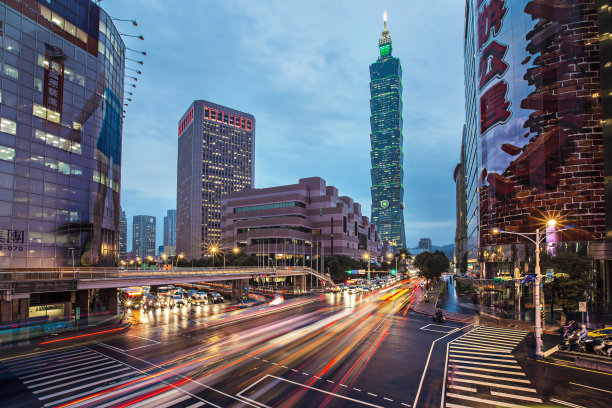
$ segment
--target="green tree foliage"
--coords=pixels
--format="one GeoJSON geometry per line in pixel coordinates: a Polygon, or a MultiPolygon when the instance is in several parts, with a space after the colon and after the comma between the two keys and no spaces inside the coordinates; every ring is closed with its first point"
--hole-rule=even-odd
{"type": "MultiPolygon", "coordinates": [[[[548,295],[552,297],[554,303],[562,307],[564,314],[578,308],[578,302],[585,300],[585,294],[587,290],[587,277],[589,272],[592,268],[592,260],[584,255],[580,255],[570,252],[562,252],[553,258],[547,253],[541,251],[540,260],[540,265],[541,273],[545,275],[547,269],[554,269],[554,274],[567,274],[569,277],[556,277],[551,283],[545,283],[544,288],[548,295]]],[[[535,256],[529,264],[528,268],[530,273],[535,273],[535,256]]]]}
{"type": "Polygon", "coordinates": [[[359,269],[364,269],[363,264],[359,261],[355,260],[348,256],[342,255],[332,255],[330,256],[325,256],[325,263],[326,273],[328,268],[332,279],[336,282],[344,282],[349,279],[348,270],[359,269]]]}
{"type": "Polygon", "coordinates": [[[414,264],[416,268],[420,270],[422,275],[429,279],[435,279],[440,277],[441,273],[449,268],[450,261],[443,252],[438,250],[433,253],[427,252],[422,252],[415,257],[414,264]]]}

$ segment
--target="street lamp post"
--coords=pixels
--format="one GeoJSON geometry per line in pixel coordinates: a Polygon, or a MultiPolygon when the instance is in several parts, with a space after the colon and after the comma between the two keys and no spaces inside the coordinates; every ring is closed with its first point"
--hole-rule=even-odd
{"type": "Polygon", "coordinates": [[[75,248],[74,247],[70,247],[69,250],[71,250],[72,256],[72,262],[73,276],[73,280],[77,279],[76,278],[75,268],[74,257],[74,252],[75,248]]]}
{"type": "MultiPolygon", "coordinates": [[[[540,290],[541,271],[540,266],[540,243],[546,238],[548,234],[540,235],[540,228],[537,228],[535,233],[521,233],[505,231],[495,228],[491,231],[495,234],[499,234],[503,233],[508,234],[518,235],[527,239],[534,243],[536,247],[535,255],[536,257],[534,291],[535,332],[535,353],[536,359],[543,359],[542,344],[542,328],[541,311],[539,310],[541,297],[540,290]],[[528,236],[530,235],[535,235],[535,240],[528,236]]],[[[556,223],[555,219],[547,220],[547,226],[554,227],[556,223]]],[[[572,224],[566,227],[556,231],[563,231],[574,227],[572,224]]]]}
{"type": "Polygon", "coordinates": [[[368,263],[367,280],[369,284],[370,282],[370,267],[371,263],[370,261],[370,257],[369,253],[365,253],[363,256],[366,260],[368,263]]]}

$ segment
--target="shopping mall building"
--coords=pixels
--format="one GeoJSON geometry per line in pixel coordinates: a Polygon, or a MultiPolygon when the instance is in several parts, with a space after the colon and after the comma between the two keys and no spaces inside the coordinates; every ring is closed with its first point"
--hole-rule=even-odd
{"type": "Polygon", "coordinates": [[[462,253],[455,255],[469,275],[484,278],[513,274],[517,267],[521,272],[534,256],[535,246],[518,233],[535,233],[538,228],[545,234],[544,249],[553,255],[562,251],[571,251],[593,258],[593,268],[587,297],[593,310],[612,310],[612,7],[611,1],[581,0],[566,1],[518,0],[466,0],[464,55],[466,106],[466,118],[459,178],[457,171],[454,180],[465,185],[457,188],[458,198],[465,201],[456,207],[460,211],[457,242],[462,242],[462,253]],[[546,219],[557,219],[556,227],[546,229],[546,219]],[[509,233],[493,234],[495,228],[509,233]]]}

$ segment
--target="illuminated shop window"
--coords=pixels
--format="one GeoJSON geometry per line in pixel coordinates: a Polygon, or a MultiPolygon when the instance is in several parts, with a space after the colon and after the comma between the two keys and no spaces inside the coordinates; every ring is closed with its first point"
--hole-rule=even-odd
{"type": "Polygon", "coordinates": [[[0,160],[10,161],[14,161],[15,155],[15,149],[14,149],[10,147],[2,146],[0,144],[0,160]]]}
{"type": "Polygon", "coordinates": [[[13,121],[5,118],[1,118],[0,121],[0,131],[11,134],[16,135],[16,129],[17,127],[16,122],[13,121]]]}
{"type": "Polygon", "coordinates": [[[8,64],[4,63],[3,66],[3,71],[5,75],[14,79],[19,79],[19,73],[18,69],[8,64]]]}

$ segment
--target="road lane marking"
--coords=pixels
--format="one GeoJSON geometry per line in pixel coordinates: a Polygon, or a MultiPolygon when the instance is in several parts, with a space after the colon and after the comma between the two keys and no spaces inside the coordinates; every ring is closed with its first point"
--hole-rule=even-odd
{"type": "Polygon", "coordinates": [[[445,407],[450,408],[473,408],[463,405],[455,404],[451,403],[446,403],[445,407]]]}
{"type": "MultiPolygon", "coordinates": [[[[107,371],[101,374],[93,376],[89,376],[85,378],[80,378],[76,380],[69,382],[63,382],[60,384],[49,387],[42,389],[32,390],[33,394],[37,394],[51,390],[77,383],[82,383],[84,380],[91,384],[89,381],[96,378],[107,376],[110,374],[112,374],[127,370],[131,370],[131,367],[125,367],[112,371],[107,371]]],[[[106,380],[110,380],[118,377],[111,377],[106,380]]],[[[32,388],[37,387],[44,385],[45,384],[43,384],[32,387],[32,388]]],[[[65,380],[68,378],[63,378],[60,380],[65,380]]]]}
{"type": "Polygon", "coordinates": [[[280,367],[282,367],[286,369],[288,369],[288,367],[283,365],[280,367]]]}
{"type": "MultiPolygon", "coordinates": [[[[45,403],[45,407],[50,406],[54,406],[59,405],[65,402],[78,399],[82,397],[94,394],[100,391],[106,390],[110,387],[106,386],[102,386],[94,389],[86,391],[80,394],[70,396],[62,399],[49,402],[45,403]]],[[[147,375],[141,375],[141,376],[133,378],[128,379],[118,383],[112,384],[112,387],[117,387],[121,385],[147,377],[147,375]]],[[[121,389],[120,392],[124,392],[131,389],[136,387],[136,385],[126,388],[121,389]]],[[[108,394],[104,394],[103,398],[104,397],[108,397],[108,394]]],[[[155,380],[151,380],[150,384],[155,380]]],[[[88,400],[89,403],[93,400],[88,400]]]]}
{"type": "Polygon", "coordinates": [[[334,382],[330,380],[325,380],[328,382],[333,384],[334,382]]]}
{"type": "Polygon", "coordinates": [[[473,367],[471,366],[455,365],[456,368],[472,370],[480,371],[484,371],[497,373],[513,375],[525,376],[526,375],[522,372],[513,372],[502,370],[498,370],[486,368],[473,367]]]}
{"type": "Polygon", "coordinates": [[[524,405],[518,405],[499,401],[480,398],[464,395],[452,393],[448,393],[447,395],[455,398],[461,399],[493,405],[497,406],[501,406],[511,408],[524,408],[524,405]]]}
{"type": "Polygon", "coordinates": [[[377,397],[377,394],[374,394],[370,392],[367,392],[367,394],[372,396],[377,397]]]}
{"type": "MultiPolygon", "coordinates": [[[[65,359],[54,361],[50,361],[54,364],[46,368],[54,368],[54,366],[62,366],[72,364],[76,359],[79,363],[81,361],[85,361],[98,357],[91,353],[87,356],[82,356],[74,357],[69,359],[65,359]]],[[[20,375],[39,371],[43,371],[46,369],[40,365],[31,366],[22,368],[15,368],[11,369],[15,374],[20,375]]],[[[42,365],[47,365],[49,362],[47,362],[42,365]]]]}
{"type": "Polygon", "coordinates": [[[303,372],[302,373],[302,374],[307,376],[310,374],[303,372]]]}
{"type": "Polygon", "coordinates": [[[451,351],[474,354],[477,355],[484,355],[502,357],[507,356],[507,358],[510,358],[511,354],[510,352],[498,351],[496,349],[478,348],[468,347],[464,345],[456,345],[453,343],[451,343],[451,351]],[[499,354],[493,354],[497,352],[499,354]]]}
{"type": "Polygon", "coordinates": [[[196,408],[206,405],[203,402],[199,401],[194,404],[190,405],[184,408],[196,408]]]}
{"type": "MultiPolygon", "coordinates": [[[[58,396],[75,391],[95,385],[110,381],[114,379],[121,378],[136,374],[133,372],[129,372],[131,373],[127,373],[109,378],[97,381],[92,383],[88,383],[79,387],[75,387],[51,394],[39,397],[40,400],[46,400],[58,396]]],[[[54,386],[50,388],[55,388],[54,386]]]]}
{"type": "MultiPolygon", "coordinates": [[[[505,388],[520,391],[537,393],[536,389],[526,387],[512,386],[511,385],[480,381],[453,377],[451,381],[458,382],[463,382],[480,385],[485,385],[490,387],[494,387],[505,388]]],[[[504,380],[500,378],[500,380],[504,380]]]]}
{"type": "Polygon", "coordinates": [[[298,372],[298,370],[294,369],[290,369],[293,370],[291,371],[298,372]]]}
{"type": "MultiPolygon", "coordinates": [[[[501,359],[502,356],[498,356],[501,358],[482,357],[472,356],[468,354],[470,353],[465,353],[468,355],[458,354],[456,353],[458,352],[450,352],[449,355],[450,357],[467,359],[474,360],[481,360],[499,362],[507,363],[516,362],[516,361],[513,356],[510,356],[504,358],[506,359],[501,359]]],[[[460,352],[463,353],[465,352],[460,352]]]]}
{"type": "Polygon", "coordinates": [[[295,385],[303,387],[321,392],[330,395],[343,399],[355,402],[361,404],[373,407],[380,408],[384,408],[380,406],[370,403],[352,398],[343,395],[330,392],[314,387],[309,386],[301,383],[289,380],[284,378],[271,375],[267,375],[266,377],[269,377],[294,384],[295,385]]]}
{"type": "Polygon", "coordinates": [[[277,363],[271,362],[272,365],[279,365],[277,363]]]}
{"type": "Polygon", "coordinates": [[[383,397],[383,399],[388,401],[393,402],[393,400],[389,398],[385,397],[383,397]]]}
{"type": "Polygon", "coordinates": [[[491,376],[483,374],[477,373],[471,373],[460,370],[452,369],[454,370],[450,371],[456,375],[469,376],[483,378],[499,380],[522,383],[531,384],[529,380],[502,377],[498,376],[491,376]]]}
{"type": "Polygon", "coordinates": [[[585,407],[567,402],[560,400],[551,398],[550,401],[553,402],[567,406],[575,408],[585,408],[585,407]]]}
{"type": "Polygon", "coordinates": [[[338,384],[342,387],[347,387],[347,385],[343,384],[338,384]]]}
{"type": "Polygon", "coordinates": [[[465,328],[471,326],[469,325],[457,328],[433,341],[431,345],[429,353],[427,358],[426,363],[419,385],[416,396],[414,402],[414,407],[416,407],[426,373],[430,360],[432,352],[436,342],[452,334],[465,328]]]}
{"type": "Polygon", "coordinates": [[[42,351],[43,352],[32,353],[25,355],[26,357],[19,356],[0,359],[0,361],[10,360],[14,363],[4,364],[5,367],[9,367],[26,363],[29,364],[33,364],[34,361],[44,360],[56,357],[61,355],[78,353],[82,352],[86,352],[88,350],[81,348],[77,348],[79,349],[70,350],[63,352],[47,354],[46,352],[42,351]],[[42,356],[38,358],[32,359],[31,356],[37,354],[42,356]]]}
{"type": "Polygon", "coordinates": [[[115,366],[120,366],[113,361],[107,361],[107,362],[96,365],[97,370],[89,371],[90,367],[86,367],[75,370],[70,370],[70,374],[74,374],[70,377],[61,377],[57,378],[57,375],[50,375],[38,377],[31,380],[21,381],[29,387],[37,387],[66,379],[83,375],[104,370],[111,368],[112,367],[102,367],[111,364],[115,366]],[[40,381],[43,381],[49,378],[56,378],[52,380],[37,384],[33,384],[40,381]]]}
{"type": "Polygon", "coordinates": [[[356,391],[360,392],[363,390],[356,388],[352,388],[356,391]]]}
{"type": "Polygon", "coordinates": [[[317,376],[313,376],[314,378],[321,379],[321,377],[317,376]]]}
{"type": "Polygon", "coordinates": [[[184,401],[190,398],[190,396],[188,395],[186,395],[180,398],[174,399],[164,404],[160,405],[155,405],[155,408],[167,408],[174,405],[184,401]]]}
{"type": "Polygon", "coordinates": [[[405,403],[401,403],[401,405],[408,407],[411,407],[411,405],[405,403]]]}
{"type": "MultiPolygon", "coordinates": [[[[169,390],[171,391],[161,393],[161,394],[151,397],[153,398],[148,398],[133,405],[129,405],[133,408],[137,408],[151,403],[155,401],[163,398],[166,397],[174,396],[175,394],[179,394],[179,392],[175,390],[169,390]]],[[[117,403],[114,400],[113,403],[117,403]]],[[[130,395],[130,397],[134,397],[132,396],[130,395]]]]}
{"type": "MultiPolygon", "coordinates": [[[[60,368],[49,367],[54,369],[51,370],[40,369],[36,371],[32,371],[24,373],[28,375],[17,374],[18,377],[23,378],[28,378],[36,376],[40,376],[42,374],[47,374],[52,372],[61,371],[65,371],[66,369],[65,364],[62,364],[58,366],[55,366],[60,368]]],[[[86,359],[81,363],[73,365],[70,365],[71,368],[78,367],[85,365],[90,365],[96,362],[100,362],[106,359],[100,357],[96,357],[94,358],[90,358],[86,359]]]]}
{"type": "Polygon", "coordinates": [[[478,389],[474,388],[456,385],[454,384],[449,384],[448,388],[450,389],[466,391],[476,393],[478,389]]]}
{"type": "Polygon", "coordinates": [[[511,398],[515,399],[519,399],[532,402],[542,403],[542,400],[539,398],[530,397],[514,394],[498,392],[499,391],[490,391],[491,395],[492,395],[511,398]]]}
{"type": "Polygon", "coordinates": [[[35,360],[31,362],[25,362],[9,365],[4,365],[12,371],[17,370],[26,370],[31,368],[32,366],[37,367],[48,364],[49,362],[58,361],[69,361],[83,357],[83,355],[87,354],[91,354],[92,353],[86,350],[76,353],[69,353],[67,356],[64,352],[60,355],[56,355],[35,360]],[[42,360],[44,361],[37,361],[42,360]]]}
{"type": "Polygon", "coordinates": [[[572,382],[570,382],[570,384],[582,387],[589,388],[595,390],[596,390],[608,393],[612,393],[612,391],[608,390],[606,390],[589,386],[572,382]]]}
{"type": "Polygon", "coordinates": [[[260,359],[260,357],[255,357],[257,356],[253,357],[256,359],[260,359]]]}
{"type": "Polygon", "coordinates": [[[518,364],[514,365],[509,365],[493,363],[488,363],[476,361],[474,361],[458,360],[454,358],[450,358],[449,361],[457,363],[466,364],[464,363],[471,364],[476,364],[480,365],[498,367],[514,369],[521,370],[521,368],[518,364]]]}

